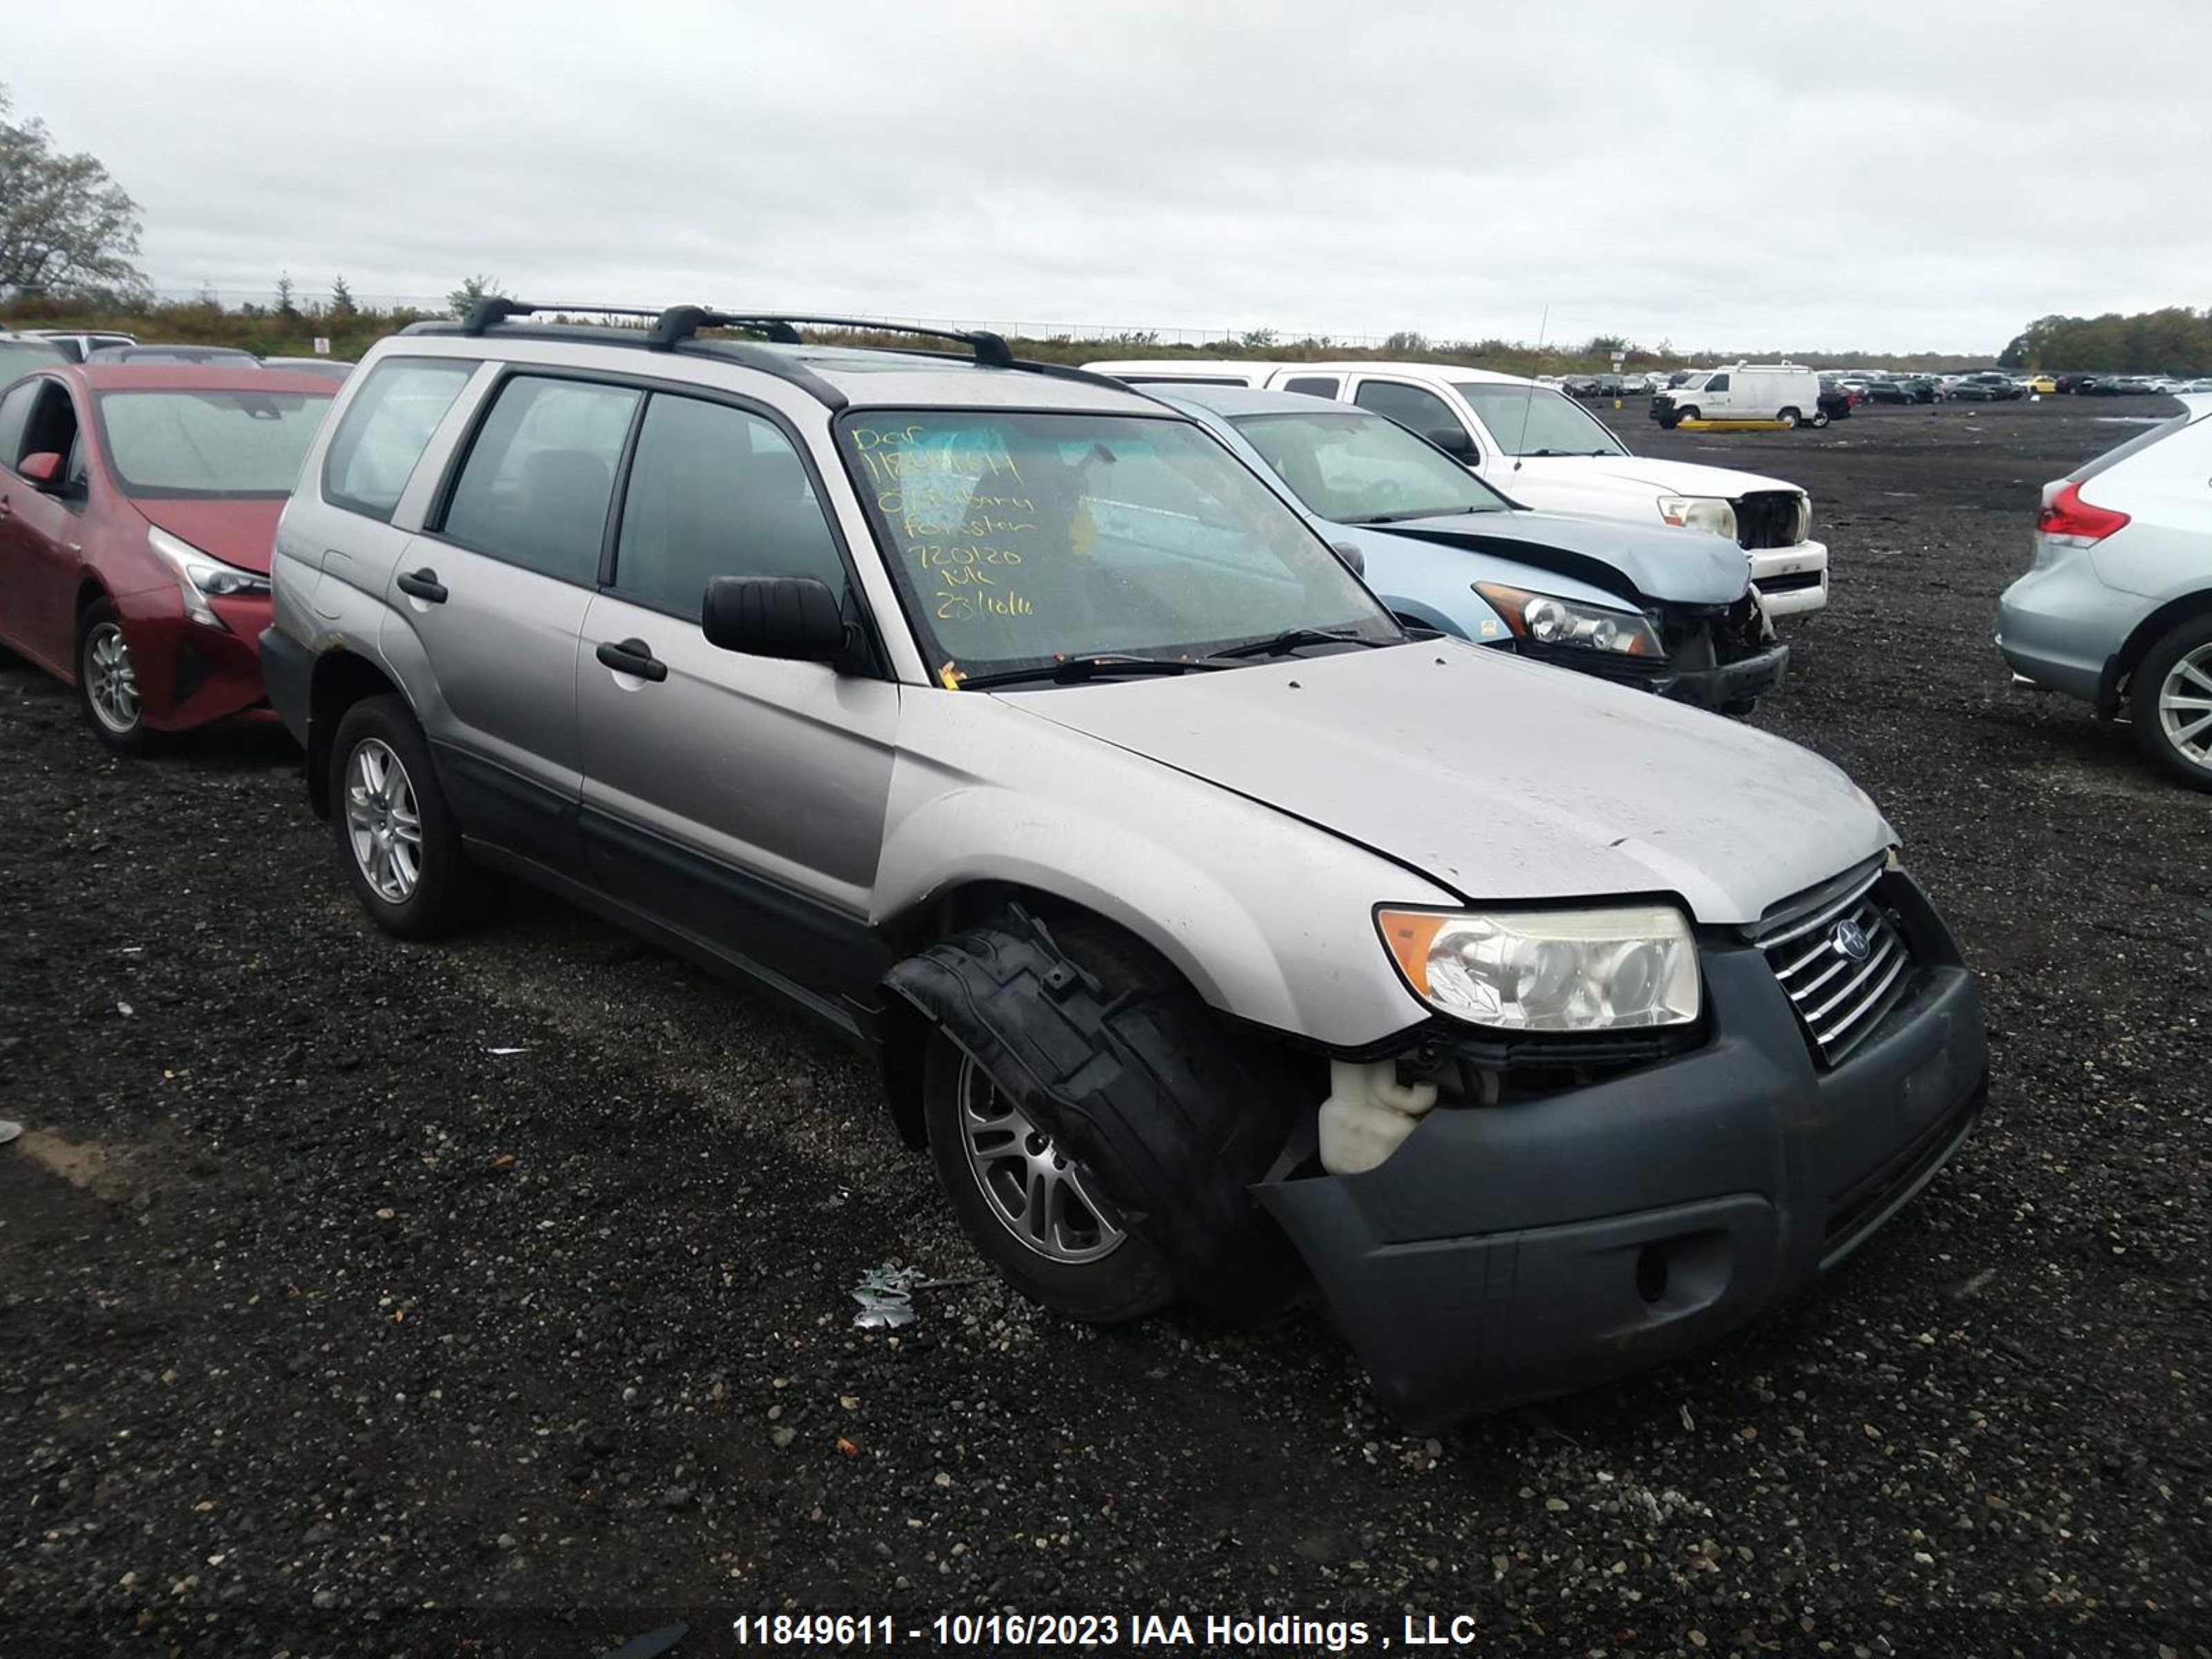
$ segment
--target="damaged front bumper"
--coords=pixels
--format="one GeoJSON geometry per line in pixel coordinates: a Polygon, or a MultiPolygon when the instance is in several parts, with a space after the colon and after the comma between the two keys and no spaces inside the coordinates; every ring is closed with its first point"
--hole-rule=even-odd
{"type": "Polygon", "coordinates": [[[1786,996],[1761,954],[1749,945],[1706,945],[1703,956],[1711,1036],[1696,1050],[1568,1092],[1519,1103],[1440,1108],[1428,1114],[1387,1164],[1358,1175],[1278,1181],[1254,1189],[1307,1262],[1334,1321],[1370,1370],[1385,1407],[1415,1432],[1441,1428],[1474,1414],[1587,1387],[1682,1354],[1784,1301],[1838,1262],[1926,1185],[1968,1136],[1986,1095],[1987,1054],[1978,994],[1948,933],[1918,890],[1907,884],[1900,917],[1919,965],[1914,990],[1840,1066],[1820,1068],[1786,996]]]}
{"type": "Polygon", "coordinates": [[[1721,709],[1750,702],[1781,684],[1789,661],[1790,647],[1778,644],[1743,658],[1710,667],[1662,674],[1651,686],[1662,696],[1705,709],[1721,709]]]}
{"type": "Polygon", "coordinates": [[[1522,647],[1522,653],[1534,660],[1589,673],[1701,708],[1716,710],[1746,705],[1781,683],[1789,663],[1790,646],[1777,642],[1728,662],[1692,668],[1668,665],[1654,670],[1626,659],[1619,663],[1590,660],[1595,653],[1588,651],[1522,647]]]}

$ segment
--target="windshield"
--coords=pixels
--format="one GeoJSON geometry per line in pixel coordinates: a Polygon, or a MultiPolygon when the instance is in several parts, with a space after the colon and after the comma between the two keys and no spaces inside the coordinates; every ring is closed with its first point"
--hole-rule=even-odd
{"type": "Polygon", "coordinates": [[[108,461],[126,495],[140,496],[239,497],[289,495],[331,397],[327,393],[197,390],[104,392],[96,399],[108,461]]]}
{"type": "Polygon", "coordinates": [[[1200,427],[1178,419],[988,410],[856,411],[840,419],[841,447],[940,682],[1100,654],[1193,657],[1297,629],[1345,629],[1376,642],[1401,637],[1387,614],[1305,522],[1200,427]]]}
{"type": "Polygon", "coordinates": [[[1331,410],[1237,416],[1231,422],[1306,507],[1322,519],[1346,524],[1464,513],[1507,510],[1509,503],[1449,458],[1388,418],[1357,412],[1331,410]]]}
{"type": "Polygon", "coordinates": [[[1521,456],[1552,454],[1621,456],[1627,452],[1605,427],[1565,395],[1540,387],[1502,382],[1455,384],[1455,388],[1488,428],[1495,445],[1505,454],[1521,456]]]}
{"type": "Polygon", "coordinates": [[[25,338],[0,338],[0,385],[37,369],[68,361],[64,352],[44,341],[25,338]]]}

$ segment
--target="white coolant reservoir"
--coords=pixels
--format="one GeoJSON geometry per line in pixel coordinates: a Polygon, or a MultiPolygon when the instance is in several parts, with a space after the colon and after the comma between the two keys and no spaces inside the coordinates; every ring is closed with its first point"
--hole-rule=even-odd
{"type": "Polygon", "coordinates": [[[1434,1083],[1401,1084],[1393,1060],[1364,1064],[1331,1060],[1332,1091],[1319,1111],[1319,1152],[1323,1167],[1333,1175],[1352,1174],[1376,1168],[1390,1157],[1437,1101],[1438,1091],[1434,1083]]]}

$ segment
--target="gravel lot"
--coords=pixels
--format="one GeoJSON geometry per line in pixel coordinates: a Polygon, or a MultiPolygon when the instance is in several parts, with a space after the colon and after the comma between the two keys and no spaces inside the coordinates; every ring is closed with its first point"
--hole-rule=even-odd
{"type": "Polygon", "coordinates": [[[916,1158],[895,1144],[868,1069],[781,1013],[553,902],[523,893],[480,935],[430,949],[380,937],[344,891],[281,738],[220,736],[152,763],[109,761],[60,687],[20,665],[0,668],[0,830],[10,852],[0,970],[0,1112],[29,1128],[0,1158],[0,1653],[595,1653],[674,1608],[1030,1609],[1361,1616],[1401,1647],[1401,1613],[1475,1614],[1485,1651],[2205,1653],[2212,1584],[2207,1439],[2206,1007],[2212,801],[2154,781],[2121,730],[2012,687],[1990,642],[1996,593],[2025,564],[2036,487],[2170,404],[2052,401],[1865,411],[1820,434],[1660,434],[1634,404],[1614,418],[1637,447],[1778,473],[1807,484],[1835,560],[1832,608],[1797,626],[1792,678],[1758,720],[1838,760],[1886,806],[1984,978],[1996,1070],[1989,1118],[1958,1164],[1820,1293],[1683,1364],[1436,1441],[1404,1438],[1377,1416],[1351,1358],[1313,1321],[1231,1337],[1188,1318],[1101,1335],[1045,1318],[987,1281],[933,1291],[902,1338],[853,1332],[846,1292],[863,1267],[895,1258],[959,1280],[981,1271],[916,1158]]]}

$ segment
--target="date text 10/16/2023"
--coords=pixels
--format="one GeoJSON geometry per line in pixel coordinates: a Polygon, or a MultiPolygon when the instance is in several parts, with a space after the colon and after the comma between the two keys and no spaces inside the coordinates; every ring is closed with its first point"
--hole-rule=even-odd
{"type": "Polygon", "coordinates": [[[1104,1648],[1219,1649],[1343,1653],[1358,1650],[1470,1650],[1479,1634],[1473,1614],[1403,1614],[1395,1632],[1383,1620],[1289,1614],[1136,1614],[1021,1613],[939,1613],[920,1621],[878,1615],[800,1613],[744,1615],[732,1621],[731,1631],[738,1646],[773,1650],[821,1647],[841,1650],[923,1644],[943,1650],[985,1652],[1015,1648],[1085,1651],[1104,1648]]]}

